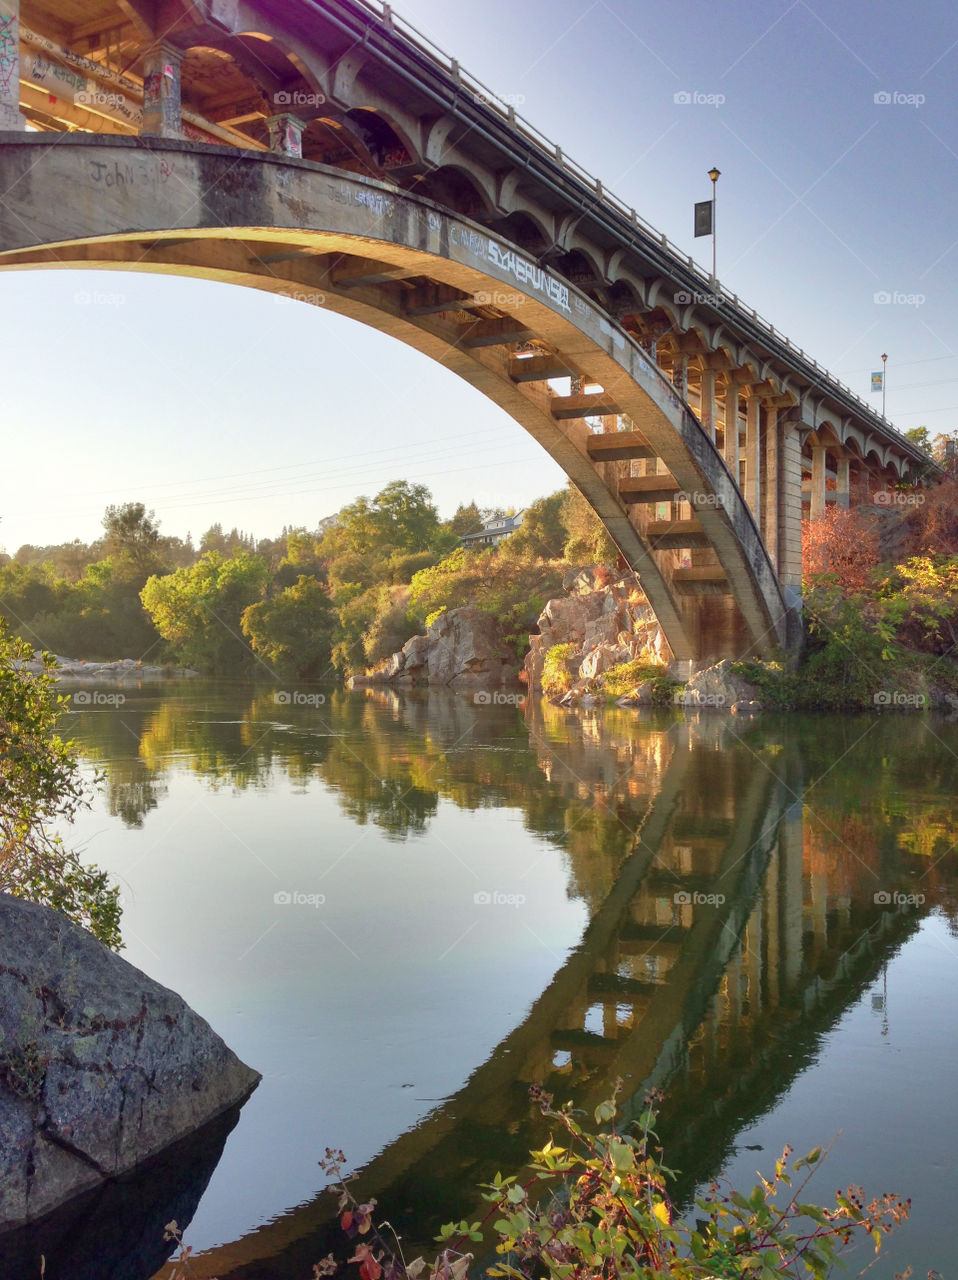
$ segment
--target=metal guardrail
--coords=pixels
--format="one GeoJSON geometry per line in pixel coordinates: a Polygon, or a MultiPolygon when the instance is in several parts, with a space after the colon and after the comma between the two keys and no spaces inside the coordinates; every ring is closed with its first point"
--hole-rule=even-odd
{"type": "Polygon", "coordinates": [[[900,440],[909,452],[916,452],[916,447],[895,427],[875,411],[860,395],[834,376],[812,356],[794,344],[759,313],[728,291],[676,245],[587,170],[565,154],[560,146],[550,139],[493,90],[476,77],[464,72],[458,61],[410,22],[398,15],[387,0],[353,0],[357,7],[365,9],[387,30],[403,35],[419,52],[431,57],[459,84],[472,93],[477,101],[496,110],[514,131],[543,152],[573,178],[587,186],[602,200],[624,218],[645,232],[707,287],[705,291],[720,297],[796,355],[811,365],[818,374],[859,406],[865,418],[878,429],[900,440]]]}

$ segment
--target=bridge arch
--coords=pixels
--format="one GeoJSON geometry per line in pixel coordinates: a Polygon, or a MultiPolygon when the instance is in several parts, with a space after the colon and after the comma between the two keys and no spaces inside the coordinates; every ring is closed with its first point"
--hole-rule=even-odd
{"type": "Polygon", "coordinates": [[[8,195],[0,209],[0,269],[75,267],[193,275],[301,298],[386,332],[445,365],[485,394],[535,437],[590,502],[641,583],[677,660],[780,653],[790,641],[788,610],[758,527],[724,461],[694,415],[646,352],[591,298],[467,219],[403,190],[320,165],[172,140],[64,135],[55,144],[35,135],[8,136],[0,147],[0,181],[8,195]],[[630,430],[595,435],[588,419],[626,419],[630,430]],[[692,504],[694,520],[659,519],[661,507],[692,504]]]}

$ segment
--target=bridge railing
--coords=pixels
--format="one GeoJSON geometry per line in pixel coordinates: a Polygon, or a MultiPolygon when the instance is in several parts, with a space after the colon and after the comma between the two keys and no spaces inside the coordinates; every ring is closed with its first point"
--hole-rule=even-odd
{"type": "Polygon", "coordinates": [[[476,77],[463,71],[458,61],[413,24],[396,13],[386,0],[357,0],[358,5],[366,9],[386,27],[399,32],[422,50],[432,55],[456,81],[473,94],[475,100],[497,111],[514,130],[540,149],[571,176],[591,189],[600,200],[614,208],[619,215],[642,230],[676,258],[707,287],[707,292],[720,297],[813,368],[819,376],[819,385],[826,383],[840,390],[859,406],[863,417],[877,429],[898,439],[910,449],[914,448],[900,431],[879,414],[856,392],[833,375],[812,356],[792,342],[763,316],[725,288],[677,245],[645,219],[631,206],[603,185],[601,180],[564,153],[562,148],[517,111],[514,106],[476,77]]]}

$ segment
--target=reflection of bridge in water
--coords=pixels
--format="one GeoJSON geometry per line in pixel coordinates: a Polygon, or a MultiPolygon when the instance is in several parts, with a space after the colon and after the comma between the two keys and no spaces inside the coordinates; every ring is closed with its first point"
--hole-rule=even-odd
{"type": "MultiPolygon", "coordinates": [[[[740,745],[725,719],[664,726],[638,735],[631,720],[618,737],[616,716],[576,723],[570,734],[553,708],[532,709],[529,723],[549,790],[584,799],[628,832],[628,849],[598,894],[594,883],[578,886],[594,907],[586,933],[519,1026],[500,1043],[460,1090],[369,1162],[356,1185],[362,1199],[376,1196],[384,1213],[408,1243],[425,1247],[442,1221],[479,1215],[477,1186],[497,1171],[520,1167],[544,1134],[542,1119],[527,1099],[531,1082],[588,1110],[608,1095],[615,1076],[625,1080],[625,1112],[634,1115],[650,1085],[669,1085],[661,1126],[672,1158],[701,1175],[717,1171],[746,1115],[764,1110],[808,1061],[819,1036],[878,973],[884,960],[915,927],[915,915],[886,910],[842,892],[830,903],[826,879],[807,873],[797,752],[740,745]],[[603,744],[589,743],[590,728],[603,744]]],[[[194,1259],[197,1275],[232,1280],[307,1275],[312,1264],[338,1240],[334,1197],[323,1194],[242,1238],[194,1259]]],[[[429,719],[429,700],[373,693],[413,728],[429,719]]],[[[448,707],[458,738],[473,710],[461,701],[448,707]]],[[[576,877],[589,870],[577,853],[572,864],[576,877]]]]}

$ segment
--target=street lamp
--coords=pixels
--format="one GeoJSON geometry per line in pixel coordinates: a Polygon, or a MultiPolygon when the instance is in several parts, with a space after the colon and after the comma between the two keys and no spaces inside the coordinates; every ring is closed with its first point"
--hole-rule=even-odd
{"type": "Polygon", "coordinates": [[[717,181],[721,174],[717,167],[713,167],[707,172],[712,182],[712,247],[713,251],[712,256],[712,278],[714,282],[717,278],[716,263],[716,203],[717,181]]]}
{"type": "Polygon", "coordinates": [[[883,363],[882,380],[882,416],[885,420],[886,388],[887,373],[886,370],[886,363],[888,358],[887,353],[883,353],[881,357],[883,363]]]}

